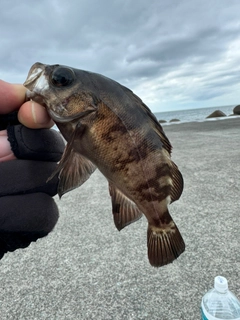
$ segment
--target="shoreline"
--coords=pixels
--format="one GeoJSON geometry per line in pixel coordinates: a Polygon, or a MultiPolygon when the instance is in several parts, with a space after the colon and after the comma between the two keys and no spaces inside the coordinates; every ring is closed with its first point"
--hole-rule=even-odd
{"type": "Polygon", "coordinates": [[[233,124],[234,126],[238,124],[240,125],[240,115],[238,116],[233,116],[225,117],[213,118],[205,119],[201,121],[189,121],[181,122],[183,121],[172,122],[160,123],[160,124],[164,130],[168,127],[177,127],[179,126],[182,130],[183,126],[185,128],[190,128],[190,126],[193,130],[202,126],[206,128],[208,127],[217,129],[222,126],[227,126],[231,127],[233,124]]]}
{"type": "Polygon", "coordinates": [[[223,106],[206,108],[193,109],[179,110],[172,111],[154,112],[154,114],[158,120],[159,121],[165,121],[170,122],[173,120],[178,120],[182,122],[203,121],[206,119],[211,118],[227,117],[238,116],[238,114],[234,112],[235,106],[229,106],[231,105],[227,106],[223,106]]]}

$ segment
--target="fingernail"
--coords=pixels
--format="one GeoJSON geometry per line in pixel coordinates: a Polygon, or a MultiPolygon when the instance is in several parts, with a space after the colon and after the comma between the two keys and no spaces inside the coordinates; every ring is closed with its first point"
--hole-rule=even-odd
{"type": "Polygon", "coordinates": [[[35,124],[36,123],[37,125],[38,121],[37,123],[36,113],[36,109],[33,101],[31,98],[31,106],[32,116],[35,124]]]}
{"type": "Polygon", "coordinates": [[[38,105],[35,104],[33,100],[31,100],[31,106],[32,116],[35,124],[38,124],[43,125],[48,123],[49,121],[49,119],[47,115],[46,110],[42,107],[38,105]]]}

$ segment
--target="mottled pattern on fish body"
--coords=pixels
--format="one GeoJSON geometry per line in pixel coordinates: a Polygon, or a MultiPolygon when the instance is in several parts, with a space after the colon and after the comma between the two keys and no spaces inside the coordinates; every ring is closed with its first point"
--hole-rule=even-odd
{"type": "Polygon", "coordinates": [[[185,246],[182,238],[168,211],[168,205],[180,197],[183,187],[182,177],[177,167],[170,159],[171,146],[160,125],[148,108],[141,100],[128,89],[114,81],[101,75],[58,65],[50,66],[35,64],[31,69],[25,85],[32,92],[28,96],[45,104],[51,116],[68,142],[67,148],[59,165],[60,176],[59,193],[62,194],[82,184],[90,175],[96,166],[103,174],[108,179],[115,225],[120,230],[130,223],[140,218],[143,212],[148,221],[148,254],[150,263],[154,266],[161,266],[173,261],[184,251],[185,246]]]}

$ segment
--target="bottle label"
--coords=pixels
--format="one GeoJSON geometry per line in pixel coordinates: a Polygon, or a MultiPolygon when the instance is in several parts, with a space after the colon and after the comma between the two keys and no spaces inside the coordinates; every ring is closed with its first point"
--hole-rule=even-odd
{"type": "Polygon", "coordinates": [[[201,320],[208,320],[205,315],[201,307],[201,320]]]}

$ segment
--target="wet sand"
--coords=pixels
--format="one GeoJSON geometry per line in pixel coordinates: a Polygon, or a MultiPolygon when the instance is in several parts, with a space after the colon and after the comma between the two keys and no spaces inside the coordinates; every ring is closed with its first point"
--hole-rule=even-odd
{"type": "Polygon", "coordinates": [[[172,157],[182,172],[185,183],[184,191],[180,200],[172,204],[169,210],[180,230],[186,243],[186,251],[170,265],[157,269],[150,266],[147,259],[146,236],[147,223],[144,218],[118,232],[114,226],[111,215],[111,204],[106,181],[98,171],[80,188],[65,195],[61,201],[56,198],[60,211],[60,219],[54,231],[46,238],[38,241],[26,249],[7,254],[1,261],[0,279],[1,283],[0,301],[1,311],[1,319],[57,319],[112,319],[187,320],[200,319],[200,305],[202,296],[213,286],[214,276],[219,275],[225,276],[229,282],[229,287],[240,299],[240,253],[239,249],[240,237],[240,164],[240,118],[197,123],[188,123],[165,125],[164,129],[173,146],[172,157]]]}

